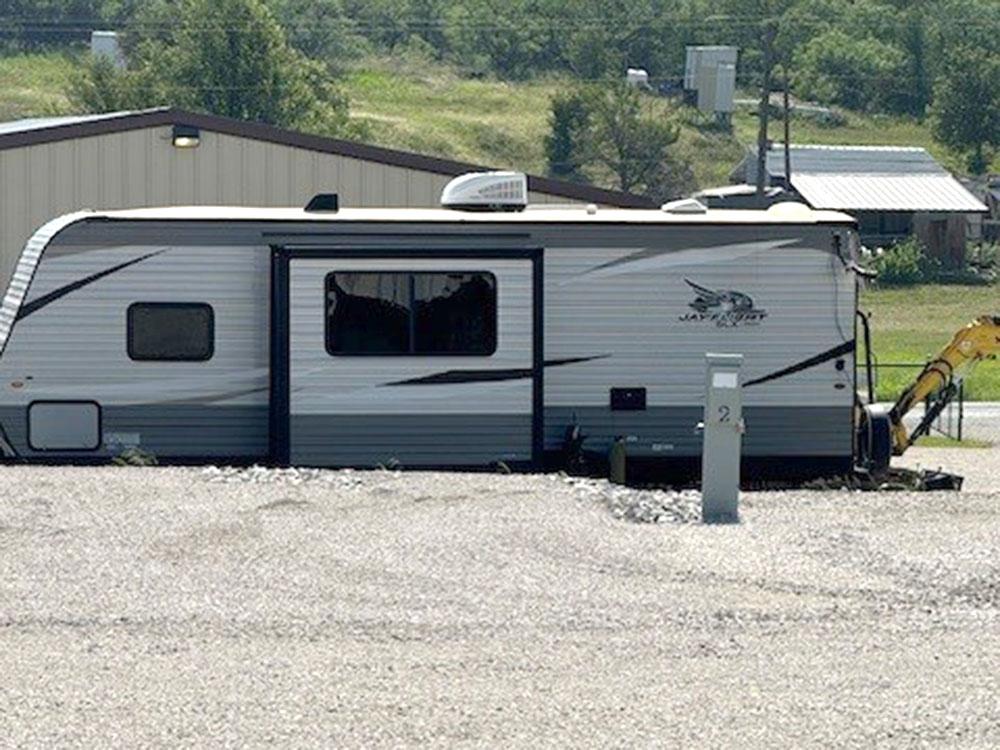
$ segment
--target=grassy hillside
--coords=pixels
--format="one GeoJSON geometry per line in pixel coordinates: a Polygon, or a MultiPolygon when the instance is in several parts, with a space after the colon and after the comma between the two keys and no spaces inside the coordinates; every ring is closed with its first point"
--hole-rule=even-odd
{"type": "Polygon", "coordinates": [[[342,82],[351,102],[351,116],[368,124],[372,140],[379,144],[473,162],[503,166],[517,166],[527,171],[537,172],[545,169],[541,138],[547,130],[548,103],[559,84],[546,82],[511,84],[463,79],[440,67],[402,75],[377,65],[348,72],[342,82]]]}
{"type": "Polygon", "coordinates": [[[71,57],[57,54],[34,54],[0,58],[0,122],[27,117],[61,114],[69,111],[70,105],[65,93],[75,65],[71,57]]]}
{"type": "MultiPolygon", "coordinates": [[[[351,101],[352,115],[368,124],[375,143],[501,167],[512,167],[535,173],[545,172],[544,139],[548,131],[550,97],[572,84],[565,80],[554,79],[513,84],[498,81],[463,79],[444,67],[432,65],[415,66],[374,62],[346,74],[343,83],[351,101]]],[[[711,128],[700,128],[698,115],[686,112],[681,136],[675,148],[681,156],[691,162],[698,184],[704,186],[726,183],[726,174],[742,157],[743,149],[731,135],[719,133],[711,128]]],[[[675,104],[651,96],[646,103],[652,113],[666,117],[677,114],[675,104]]]]}
{"type": "MultiPolygon", "coordinates": [[[[548,129],[549,97],[572,83],[567,80],[553,79],[513,84],[491,80],[462,78],[445,66],[426,61],[368,59],[342,75],[341,83],[351,101],[352,116],[368,125],[373,143],[472,162],[542,173],[545,169],[543,142],[548,129]]],[[[666,117],[679,114],[683,127],[676,149],[678,156],[691,162],[699,187],[726,184],[729,172],[743,156],[746,144],[755,142],[757,123],[754,113],[741,108],[734,116],[733,134],[719,132],[697,113],[660,98],[648,97],[649,112],[666,117]]],[[[0,57],[0,121],[24,117],[71,112],[66,92],[76,62],[72,55],[51,53],[0,57]]],[[[933,142],[926,124],[906,119],[848,113],[846,126],[826,127],[799,117],[793,122],[793,137],[796,142],[907,145],[925,146],[952,170],[962,171],[962,159],[933,142]]],[[[781,139],[781,122],[774,122],[770,133],[775,140],[781,139]]],[[[1000,156],[992,167],[1000,172],[1000,156]]]]}
{"type": "MultiPolygon", "coordinates": [[[[880,400],[894,400],[919,372],[922,365],[948,343],[955,332],[981,314],[1000,314],[1000,295],[996,286],[975,287],[927,285],[901,289],[866,290],[862,295],[860,308],[872,314],[873,349],[880,363],[915,363],[917,367],[879,370],[878,395],[880,400]]],[[[966,397],[972,400],[1000,400],[1000,361],[988,361],[980,365],[966,381],[966,397]]]]}

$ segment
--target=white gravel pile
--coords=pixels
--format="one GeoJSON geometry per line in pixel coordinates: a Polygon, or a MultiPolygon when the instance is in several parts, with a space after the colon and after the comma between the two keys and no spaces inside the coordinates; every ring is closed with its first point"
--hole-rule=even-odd
{"type": "MultiPolygon", "coordinates": [[[[602,504],[616,519],[641,524],[680,524],[701,522],[700,494],[695,490],[675,491],[632,488],[614,484],[606,480],[570,476],[559,474],[549,476],[570,487],[581,502],[602,504]]],[[[416,494],[421,501],[428,496],[417,489],[426,482],[426,475],[388,470],[335,470],[311,468],[276,468],[254,465],[249,467],[212,466],[197,470],[200,477],[212,483],[247,485],[322,485],[338,490],[369,490],[389,482],[399,483],[402,494],[416,494]]],[[[466,485],[478,483],[474,474],[464,475],[454,475],[448,486],[453,490],[461,490],[466,485]]],[[[522,475],[506,481],[515,483],[529,479],[522,475]]]]}
{"type": "MultiPolygon", "coordinates": [[[[221,466],[211,466],[200,470],[199,474],[209,482],[231,484],[271,484],[300,485],[307,483],[321,483],[341,488],[358,487],[364,483],[361,474],[350,469],[334,471],[312,468],[272,468],[258,465],[247,467],[221,466]]],[[[397,476],[399,472],[379,472],[387,476],[397,476]]]]}
{"type": "Polygon", "coordinates": [[[606,480],[574,477],[565,477],[565,482],[572,487],[581,500],[602,502],[615,518],[635,523],[652,524],[675,524],[698,523],[701,519],[701,506],[700,493],[693,490],[676,491],[637,489],[614,484],[606,480]]]}

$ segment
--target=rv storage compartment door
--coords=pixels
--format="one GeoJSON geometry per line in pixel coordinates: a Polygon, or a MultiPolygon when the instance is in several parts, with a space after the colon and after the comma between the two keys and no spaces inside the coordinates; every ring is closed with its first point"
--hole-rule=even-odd
{"type": "Polygon", "coordinates": [[[462,466],[530,462],[533,458],[533,390],[539,366],[533,346],[533,260],[525,257],[431,257],[414,252],[391,257],[336,257],[333,251],[322,257],[293,257],[289,263],[289,393],[288,458],[292,464],[323,466],[462,466]]]}
{"type": "Polygon", "coordinates": [[[90,401],[35,401],[28,408],[28,441],[30,449],[38,451],[93,451],[100,447],[101,440],[100,408],[97,403],[90,401]]]}

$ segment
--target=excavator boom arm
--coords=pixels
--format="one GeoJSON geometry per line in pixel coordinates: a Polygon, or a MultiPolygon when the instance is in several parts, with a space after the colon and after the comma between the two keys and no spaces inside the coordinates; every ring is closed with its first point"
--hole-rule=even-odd
{"type": "Polygon", "coordinates": [[[984,359],[1000,354],[1000,316],[981,316],[955,334],[952,340],[924,369],[915,381],[902,394],[889,412],[893,453],[899,456],[909,447],[913,439],[905,427],[903,419],[914,406],[927,398],[943,390],[954,391],[953,387],[956,377],[961,378],[969,368],[984,359]]]}

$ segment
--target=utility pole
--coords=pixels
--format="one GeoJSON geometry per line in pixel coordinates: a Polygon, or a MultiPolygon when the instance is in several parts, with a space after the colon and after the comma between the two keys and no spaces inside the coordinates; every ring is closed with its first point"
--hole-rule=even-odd
{"type": "Polygon", "coordinates": [[[783,122],[784,158],[786,190],[791,190],[791,174],[790,137],[790,102],[788,64],[786,60],[783,66],[783,122]]]}
{"type": "Polygon", "coordinates": [[[756,192],[758,198],[763,199],[767,181],[767,173],[766,169],[768,146],[768,134],[770,99],[774,61],[774,43],[777,31],[776,22],[771,18],[767,18],[763,21],[762,34],[763,68],[763,77],[761,95],[759,107],[759,127],[757,143],[757,159],[756,192]]]}

